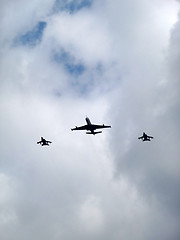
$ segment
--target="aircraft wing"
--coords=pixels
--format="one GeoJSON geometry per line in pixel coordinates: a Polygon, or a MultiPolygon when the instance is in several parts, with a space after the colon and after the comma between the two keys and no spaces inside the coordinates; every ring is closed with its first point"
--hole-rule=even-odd
{"type": "Polygon", "coordinates": [[[39,144],[43,141],[39,141],[39,142],[36,143],[39,144]]]}
{"type": "Polygon", "coordinates": [[[75,130],[87,130],[87,125],[83,125],[85,126],[76,127],[71,129],[72,131],[75,130]]]}
{"type": "Polygon", "coordinates": [[[111,128],[111,126],[107,126],[103,124],[104,125],[98,125],[92,124],[93,128],[96,129],[107,128],[111,128]]]}
{"type": "Polygon", "coordinates": [[[153,140],[153,137],[152,136],[148,136],[148,138],[152,138],[153,140]]]}
{"type": "Polygon", "coordinates": [[[143,136],[139,137],[137,138],[139,139],[143,139],[143,136]]]}

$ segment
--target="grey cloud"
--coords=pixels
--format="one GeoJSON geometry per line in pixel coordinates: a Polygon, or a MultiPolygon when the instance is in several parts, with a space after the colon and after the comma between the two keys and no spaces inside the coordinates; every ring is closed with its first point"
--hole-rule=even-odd
{"type": "MultiPolygon", "coordinates": [[[[179,223],[179,202],[180,198],[179,183],[179,171],[180,167],[178,158],[180,153],[178,139],[179,126],[178,122],[179,110],[179,98],[177,93],[179,88],[177,78],[179,71],[177,64],[179,57],[178,35],[179,21],[175,26],[171,34],[171,40],[169,44],[169,49],[166,56],[165,63],[162,74],[158,71],[154,71],[152,64],[150,67],[150,74],[144,74],[144,79],[139,79],[132,83],[133,79],[129,80],[127,76],[126,87],[123,92],[118,92],[113,104],[119,107],[114,123],[117,129],[119,125],[119,134],[114,129],[114,135],[112,138],[112,151],[115,158],[116,174],[124,176],[129,179],[131,183],[136,185],[139,191],[143,193],[144,197],[148,199],[155,198],[159,201],[162,211],[166,210],[170,216],[175,216],[174,226],[176,221],[179,223]],[[155,137],[150,143],[141,143],[137,138],[143,130],[155,137]],[[166,80],[164,84],[159,84],[161,81],[162,75],[166,80]],[[151,79],[151,70],[155,75],[155,79],[151,79]],[[128,81],[132,82],[128,85],[128,81]]],[[[180,232],[176,229],[174,233],[174,239],[178,239],[180,232]]],[[[112,105],[113,111],[116,108],[112,105]]],[[[140,67],[143,67],[143,62],[140,67]]],[[[157,64],[163,64],[161,62],[157,64]]]]}

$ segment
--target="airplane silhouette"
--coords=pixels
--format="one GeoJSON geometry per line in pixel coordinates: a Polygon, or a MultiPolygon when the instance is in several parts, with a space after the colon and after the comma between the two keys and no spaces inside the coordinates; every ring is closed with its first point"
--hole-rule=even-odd
{"type": "Polygon", "coordinates": [[[53,142],[45,140],[42,136],[41,138],[41,141],[37,142],[37,144],[41,144],[41,146],[49,145],[48,146],[50,145],[48,144],[53,142]]]}
{"type": "Polygon", "coordinates": [[[93,130],[104,128],[111,128],[111,126],[105,126],[104,124],[102,125],[98,125],[92,124],[89,118],[87,116],[85,119],[87,123],[88,124],[79,127],[75,126],[77,127],[71,129],[72,131],[77,130],[86,130],[91,132],[86,132],[86,134],[91,134],[96,135],[94,134],[102,133],[102,131],[98,131],[96,132],[93,130]]]}
{"type": "Polygon", "coordinates": [[[140,138],[139,136],[138,139],[142,139],[142,141],[151,141],[152,138],[153,140],[153,137],[152,136],[148,136],[144,131],[143,134],[140,138]]]}

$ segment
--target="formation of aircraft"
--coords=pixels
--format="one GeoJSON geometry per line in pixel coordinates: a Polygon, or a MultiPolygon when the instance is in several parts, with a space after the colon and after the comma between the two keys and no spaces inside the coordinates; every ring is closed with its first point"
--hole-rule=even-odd
{"type": "Polygon", "coordinates": [[[86,134],[91,134],[95,135],[99,133],[102,133],[102,131],[99,131],[95,132],[96,129],[109,128],[111,128],[111,126],[106,126],[103,124],[104,125],[100,125],[92,124],[89,118],[87,116],[85,119],[87,124],[79,127],[75,126],[77,127],[71,129],[72,131],[77,130],[86,130],[91,132],[86,132],[86,134]]]}
{"type": "Polygon", "coordinates": [[[148,136],[144,131],[143,134],[140,138],[139,136],[138,139],[142,139],[142,141],[151,141],[152,138],[153,140],[153,137],[152,136],[148,136]]]}
{"type": "MultiPolygon", "coordinates": [[[[102,131],[94,131],[97,129],[107,128],[111,128],[111,126],[103,125],[105,124],[101,125],[92,124],[89,118],[87,116],[85,119],[87,124],[79,127],[75,126],[77,127],[71,129],[72,131],[77,130],[84,130],[89,131],[85,133],[88,134],[90,134],[95,135],[99,133],[102,133],[102,131]]],[[[152,138],[153,140],[153,137],[152,136],[148,136],[144,131],[143,134],[140,138],[139,136],[138,139],[142,139],[142,141],[151,141],[152,138]]],[[[41,144],[41,146],[49,146],[49,143],[53,143],[52,142],[47,140],[42,137],[41,136],[41,140],[36,144],[41,144]]]]}
{"type": "Polygon", "coordinates": [[[48,141],[42,137],[41,136],[41,141],[37,142],[37,144],[41,144],[41,146],[45,146],[45,145],[49,146],[49,143],[53,143],[50,141],[48,141]]]}

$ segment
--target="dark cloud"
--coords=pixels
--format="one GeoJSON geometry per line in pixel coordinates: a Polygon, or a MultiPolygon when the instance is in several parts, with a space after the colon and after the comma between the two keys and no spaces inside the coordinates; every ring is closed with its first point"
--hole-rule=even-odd
{"type": "MultiPolygon", "coordinates": [[[[149,199],[156,199],[162,212],[167,211],[169,216],[174,216],[177,222],[179,223],[179,209],[180,193],[179,189],[180,173],[179,175],[180,166],[178,158],[180,153],[179,151],[178,134],[180,130],[178,122],[180,100],[177,93],[179,88],[178,80],[179,72],[177,65],[179,57],[179,21],[174,27],[171,33],[171,38],[166,56],[164,60],[165,64],[162,76],[165,79],[162,84],[158,73],[157,83],[150,80],[146,75],[144,85],[140,80],[136,82],[133,89],[128,85],[127,89],[116,98],[115,102],[119,102],[119,113],[114,120],[115,127],[120,129],[118,134],[114,129],[114,137],[112,137],[113,147],[112,151],[115,159],[116,172],[117,176],[125,176],[132,184],[136,186],[146,199],[148,201],[152,201],[149,199]],[[151,142],[140,143],[137,138],[144,131],[155,137],[151,142]]],[[[173,239],[178,239],[179,235],[179,231],[174,229],[173,239]]]]}

